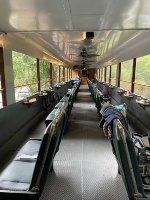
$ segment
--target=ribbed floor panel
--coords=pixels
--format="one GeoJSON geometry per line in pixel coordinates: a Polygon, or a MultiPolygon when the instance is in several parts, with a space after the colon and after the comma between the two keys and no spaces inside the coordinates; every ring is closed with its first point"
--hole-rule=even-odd
{"type": "Polygon", "coordinates": [[[67,130],[63,138],[58,152],[55,158],[54,165],[54,172],[50,173],[44,190],[40,200],[128,200],[127,194],[124,185],[120,176],[117,171],[118,170],[116,161],[111,149],[111,146],[108,140],[104,137],[102,132],[98,126],[98,120],[96,108],[94,103],[86,86],[81,86],[75,103],[71,114],[67,130]]]}

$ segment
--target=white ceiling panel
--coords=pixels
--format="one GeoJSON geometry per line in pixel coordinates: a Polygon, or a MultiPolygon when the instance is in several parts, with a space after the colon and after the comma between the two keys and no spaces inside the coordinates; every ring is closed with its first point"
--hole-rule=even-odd
{"type": "Polygon", "coordinates": [[[92,30],[99,30],[99,29],[101,25],[103,20],[103,16],[101,15],[80,15],[76,16],[72,16],[73,25],[75,30],[91,31],[92,30]]]}
{"type": "MultiPolygon", "coordinates": [[[[33,42],[33,46],[38,43],[39,50],[55,56],[58,58],[71,65],[73,60],[77,59],[84,47],[88,51],[100,54],[101,55],[94,60],[100,61],[101,64],[107,61],[114,59],[114,52],[118,53],[119,60],[124,59],[130,56],[128,52],[124,50],[126,46],[129,51],[130,40],[135,41],[135,44],[138,43],[138,36],[136,34],[142,29],[147,29],[145,35],[147,38],[150,30],[150,0],[0,0],[0,31],[4,32],[14,35],[8,32],[19,32],[23,38],[27,38],[29,45],[33,42]],[[93,40],[88,40],[89,44],[83,40],[83,32],[87,31],[93,31],[95,36],[93,40]]],[[[147,49],[150,53],[150,49],[146,43],[147,49]]],[[[18,48],[27,48],[23,46],[18,48]]],[[[140,49],[139,47],[138,54],[139,56],[140,49]]],[[[141,51],[145,52],[143,49],[141,51]]]]}
{"type": "Polygon", "coordinates": [[[106,8],[107,4],[107,0],[69,0],[70,4],[71,10],[72,15],[89,14],[104,14],[104,12],[106,8]]]}
{"type": "Polygon", "coordinates": [[[31,0],[21,1],[23,0],[10,0],[12,1],[5,0],[7,1],[0,0],[0,19],[4,20],[0,20],[0,26],[1,30],[8,31],[30,31],[51,30],[63,30],[68,29],[71,20],[66,14],[69,9],[67,6],[64,9],[63,3],[60,2],[60,0],[51,1],[45,0],[41,1],[31,0]]]}

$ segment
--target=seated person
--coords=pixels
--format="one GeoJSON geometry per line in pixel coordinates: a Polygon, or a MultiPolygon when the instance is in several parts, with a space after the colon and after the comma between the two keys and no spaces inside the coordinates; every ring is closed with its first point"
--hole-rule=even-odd
{"type": "Polygon", "coordinates": [[[128,130],[128,123],[126,117],[109,102],[111,101],[106,101],[106,102],[104,101],[102,108],[101,107],[100,113],[102,117],[100,123],[100,127],[103,127],[104,135],[110,139],[111,137],[111,124],[114,119],[119,119],[123,126],[128,130]]]}
{"type": "Polygon", "coordinates": [[[108,97],[109,95],[109,91],[107,86],[105,86],[102,93],[104,97],[108,97]]]}

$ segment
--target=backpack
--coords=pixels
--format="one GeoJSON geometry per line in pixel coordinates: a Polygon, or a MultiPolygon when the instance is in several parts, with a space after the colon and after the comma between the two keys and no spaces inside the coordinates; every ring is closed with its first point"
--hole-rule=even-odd
{"type": "Polygon", "coordinates": [[[143,184],[144,189],[149,190],[150,190],[150,137],[147,135],[143,135],[143,136],[136,133],[137,134],[132,134],[132,139],[135,149],[135,154],[136,152],[139,168],[139,170],[142,178],[143,184]]]}

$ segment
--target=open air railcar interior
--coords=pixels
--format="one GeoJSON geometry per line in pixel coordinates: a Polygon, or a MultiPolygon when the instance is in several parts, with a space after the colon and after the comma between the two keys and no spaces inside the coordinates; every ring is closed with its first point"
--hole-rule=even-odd
{"type": "Polygon", "coordinates": [[[0,200],[7,200],[88,200],[139,200],[150,199],[150,1],[145,0],[45,0],[0,0],[0,200]]]}

